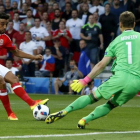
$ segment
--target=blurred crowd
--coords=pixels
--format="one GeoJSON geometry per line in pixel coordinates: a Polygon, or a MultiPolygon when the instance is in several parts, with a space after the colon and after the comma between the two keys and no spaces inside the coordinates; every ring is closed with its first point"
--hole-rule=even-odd
{"type": "MultiPolygon", "coordinates": [[[[61,77],[66,74],[64,78],[61,82],[61,85],[68,76],[69,82],[73,78],[72,74],[74,73],[80,77],[87,75],[97,62],[102,59],[105,50],[109,44],[114,38],[120,34],[119,23],[119,16],[122,12],[126,11],[130,11],[134,13],[136,17],[136,25],[135,30],[140,32],[140,0],[0,0],[0,13],[5,12],[9,15],[8,25],[6,33],[17,47],[24,52],[35,55],[38,54],[43,54],[43,62],[26,59],[25,58],[21,59],[12,55],[12,54],[4,49],[0,51],[0,64],[8,67],[6,63],[10,62],[11,66],[8,68],[11,69],[14,67],[13,73],[20,70],[23,76],[38,77],[47,77],[51,76],[56,77],[61,77]],[[71,60],[75,60],[73,66],[71,64],[71,60]],[[65,72],[72,71],[69,73],[65,72]]],[[[60,82],[58,78],[55,84],[56,84],[56,94],[58,93],[58,89],[60,82]]],[[[70,88],[69,90],[70,94],[71,92],[70,88]]],[[[0,43],[2,43],[1,39],[0,43]]]]}

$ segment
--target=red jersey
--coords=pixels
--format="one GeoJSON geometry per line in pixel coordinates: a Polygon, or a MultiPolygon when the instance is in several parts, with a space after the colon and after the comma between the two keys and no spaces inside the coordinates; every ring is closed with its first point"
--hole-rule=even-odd
{"type": "MultiPolygon", "coordinates": [[[[7,50],[3,48],[1,48],[0,51],[0,56],[8,55],[7,54],[7,50]]],[[[4,66],[5,66],[5,60],[4,59],[0,59],[0,64],[4,66]]]]}
{"type": "MultiPolygon", "coordinates": [[[[51,12],[48,17],[48,18],[50,21],[54,20],[55,17],[54,12],[51,12]]],[[[61,18],[63,13],[63,12],[61,12],[60,15],[61,18]]]]}
{"type": "MultiPolygon", "coordinates": [[[[46,47],[52,47],[53,45],[53,41],[51,40],[47,41],[45,41],[46,47]]],[[[53,31],[51,29],[51,34],[53,37],[53,31]]]]}
{"type": "Polygon", "coordinates": [[[0,52],[1,50],[1,49],[6,48],[4,49],[11,50],[15,50],[16,48],[17,47],[13,45],[11,40],[8,35],[4,34],[0,34],[0,52]]]}
{"type": "MultiPolygon", "coordinates": [[[[69,49],[69,42],[64,36],[60,36],[59,38],[61,43],[61,47],[62,46],[66,48],[69,49]]],[[[60,31],[62,30],[58,29],[60,30],[56,30],[53,35],[54,37],[57,36],[58,33],[64,33],[60,31]]],[[[65,32],[69,38],[72,38],[72,36],[70,32],[68,31],[70,30],[65,30],[65,32]]]]}
{"type": "Polygon", "coordinates": [[[19,45],[23,42],[25,41],[25,32],[22,34],[18,33],[20,32],[15,32],[17,33],[14,33],[13,38],[17,39],[16,40],[16,42],[15,42],[18,46],[19,49],[19,45]]]}
{"type": "Polygon", "coordinates": [[[22,63],[22,61],[20,60],[16,62],[14,60],[13,65],[13,67],[19,67],[22,63]]]}
{"type": "Polygon", "coordinates": [[[14,30],[10,33],[9,34],[7,30],[5,33],[6,34],[7,34],[12,41],[13,37],[13,36],[17,31],[13,29],[14,30]]]}

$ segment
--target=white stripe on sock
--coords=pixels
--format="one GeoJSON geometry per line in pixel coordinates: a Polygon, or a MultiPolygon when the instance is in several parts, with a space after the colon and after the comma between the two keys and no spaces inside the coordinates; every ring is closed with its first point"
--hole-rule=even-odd
{"type": "Polygon", "coordinates": [[[19,85],[12,88],[14,90],[17,88],[21,87],[21,85],[19,85]]]}
{"type": "Polygon", "coordinates": [[[5,93],[0,93],[0,96],[6,96],[7,94],[7,92],[3,92],[5,93]]]}

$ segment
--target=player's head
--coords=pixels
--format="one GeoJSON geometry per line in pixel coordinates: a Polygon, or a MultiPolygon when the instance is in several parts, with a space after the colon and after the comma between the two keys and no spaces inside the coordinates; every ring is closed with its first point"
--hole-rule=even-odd
{"type": "Polygon", "coordinates": [[[135,17],[133,13],[128,11],[123,12],[120,16],[119,19],[120,24],[119,22],[119,24],[121,31],[123,31],[127,29],[133,29],[135,26],[135,17]]]}
{"type": "Polygon", "coordinates": [[[25,34],[25,39],[26,41],[30,41],[32,38],[31,32],[30,31],[26,31],[25,34]]]}
{"type": "Polygon", "coordinates": [[[8,58],[5,60],[5,66],[9,69],[11,69],[12,68],[13,60],[14,59],[8,58]]]}
{"type": "Polygon", "coordinates": [[[80,48],[82,49],[86,47],[86,45],[87,45],[85,40],[83,39],[81,39],[79,43],[80,48]]]}
{"type": "Polygon", "coordinates": [[[0,34],[3,34],[6,30],[7,26],[7,22],[9,18],[9,16],[5,13],[0,13],[0,34]]]}
{"type": "Polygon", "coordinates": [[[74,67],[76,64],[75,60],[70,60],[70,64],[69,65],[70,69],[74,69],[74,67]]]}

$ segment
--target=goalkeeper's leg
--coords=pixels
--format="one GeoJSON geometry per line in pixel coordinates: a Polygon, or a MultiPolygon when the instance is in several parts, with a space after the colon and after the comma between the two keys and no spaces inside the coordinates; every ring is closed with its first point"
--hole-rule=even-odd
{"type": "Polygon", "coordinates": [[[77,127],[81,129],[84,129],[86,124],[90,121],[94,120],[103,116],[107,115],[113,108],[117,107],[117,105],[114,105],[110,100],[105,104],[101,105],[95,108],[96,109],[87,116],[81,119],[78,123],[77,127]]]}
{"type": "Polygon", "coordinates": [[[89,95],[84,95],[78,98],[64,109],[62,110],[64,111],[68,112],[67,113],[77,110],[81,109],[85,107],[90,104],[92,104],[96,102],[102,98],[102,96],[98,93],[92,92],[94,93],[92,93],[89,95]]]}
{"type": "Polygon", "coordinates": [[[48,123],[48,124],[53,122],[63,117],[67,114],[73,111],[81,109],[85,107],[90,104],[92,104],[96,102],[102,98],[102,97],[98,92],[96,93],[94,92],[89,95],[79,96],[81,97],[77,98],[74,102],[69,105],[64,109],[62,111],[51,114],[46,118],[45,122],[48,123]]]}

